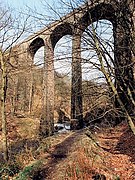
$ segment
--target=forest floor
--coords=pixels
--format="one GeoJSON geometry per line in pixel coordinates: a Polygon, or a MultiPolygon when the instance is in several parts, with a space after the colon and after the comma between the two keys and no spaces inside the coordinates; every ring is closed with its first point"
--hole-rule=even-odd
{"type": "MultiPolygon", "coordinates": [[[[75,131],[71,131],[64,133],[56,133],[54,136],[40,140],[38,136],[38,132],[39,122],[37,119],[25,118],[15,118],[10,120],[8,126],[9,149],[10,161],[7,166],[10,168],[12,173],[8,173],[3,170],[7,169],[2,165],[2,153],[0,153],[1,171],[1,177],[0,179],[5,180],[8,174],[8,179],[29,180],[31,179],[36,180],[87,180],[97,179],[95,178],[100,175],[103,180],[105,176],[107,180],[135,180],[135,137],[128,127],[125,123],[120,124],[114,128],[95,128],[91,131],[87,128],[81,130],[75,131]]],[[[2,148],[0,144],[0,152],[2,152],[2,148]]],[[[1,137],[1,131],[0,133],[0,139],[1,137]]]]}

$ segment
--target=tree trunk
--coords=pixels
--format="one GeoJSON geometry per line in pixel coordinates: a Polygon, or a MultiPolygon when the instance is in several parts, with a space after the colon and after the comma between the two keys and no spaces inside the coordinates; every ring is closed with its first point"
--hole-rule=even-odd
{"type": "Polygon", "coordinates": [[[18,105],[18,96],[17,98],[18,94],[18,75],[14,77],[14,85],[13,92],[13,96],[11,96],[11,114],[13,117],[16,111],[17,111],[18,105]]]}
{"type": "MultiPolygon", "coordinates": [[[[132,17],[133,17],[133,13],[131,9],[130,8],[130,3],[132,3],[132,1],[129,2],[126,0],[120,3],[115,24],[114,25],[114,59],[116,87],[120,99],[128,112],[132,117],[134,116],[135,108],[134,101],[135,103],[135,91],[134,93],[135,86],[135,82],[133,72],[134,71],[133,52],[134,43],[133,41],[134,25],[132,17]]],[[[119,108],[120,105],[116,97],[116,106],[119,108]]]]}
{"type": "Polygon", "coordinates": [[[30,79],[30,83],[29,96],[29,114],[31,114],[33,101],[33,95],[34,91],[33,84],[34,83],[33,80],[33,71],[31,68],[30,77],[31,75],[30,79]]]}
{"type": "Polygon", "coordinates": [[[7,82],[7,77],[6,68],[6,64],[4,60],[2,52],[0,51],[1,68],[2,73],[1,86],[1,108],[2,124],[2,141],[3,147],[4,159],[7,163],[8,159],[8,153],[7,138],[7,124],[5,110],[5,102],[6,98],[7,82]]]}

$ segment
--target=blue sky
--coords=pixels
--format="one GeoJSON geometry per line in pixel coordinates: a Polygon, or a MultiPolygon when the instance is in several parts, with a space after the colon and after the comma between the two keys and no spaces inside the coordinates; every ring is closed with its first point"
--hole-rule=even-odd
{"type": "MultiPolygon", "coordinates": [[[[59,15],[57,14],[65,15],[68,11],[67,7],[69,6],[62,4],[62,0],[0,0],[0,3],[4,4],[7,7],[5,8],[10,7],[12,11],[12,14],[17,14],[18,12],[22,12],[27,15],[28,14],[33,16],[38,17],[41,19],[45,17],[47,17],[47,23],[49,19],[55,19],[53,20],[59,19],[59,15]],[[55,12],[56,10],[57,8],[58,14],[55,12]]],[[[64,0],[67,1],[68,3],[68,0],[64,0]]]]}
{"type": "MultiPolygon", "coordinates": [[[[36,8],[41,9],[41,1],[39,0],[2,0],[2,2],[9,5],[9,7],[11,7],[17,9],[22,9],[26,7],[27,6],[32,7],[30,8],[38,7],[36,8]]],[[[48,0],[47,2],[52,5],[53,4],[53,0],[48,0]]],[[[55,2],[56,4],[58,0],[55,0],[55,2]]]]}
{"type": "MultiPolygon", "coordinates": [[[[63,2],[67,2],[66,3],[62,3],[62,1],[63,0],[0,0],[0,2],[3,2],[3,4],[7,5],[11,8],[16,10],[17,11],[21,11],[26,9],[26,7],[31,7],[29,8],[34,9],[36,8],[38,13],[46,14],[49,9],[47,4],[48,4],[53,8],[55,9],[53,10],[59,9],[59,13],[60,12],[64,13],[65,11],[67,14],[68,9],[70,12],[69,7],[70,7],[69,3],[70,5],[70,0],[64,0],[63,2]]],[[[71,0],[72,4],[72,6],[77,7],[79,6],[79,4],[83,4],[81,3],[85,0],[79,0],[80,3],[77,2],[79,1],[77,0],[73,1],[71,0]]]]}
{"type": "Polygon", "coordinates": [[[14,8],[22,8],[26,5],[31,6],[32,4],[32,6],[36,5],[37,1],[35,0],[5,0],[6,4],[7,2],[10,7],[12,6],[14,8]]]}

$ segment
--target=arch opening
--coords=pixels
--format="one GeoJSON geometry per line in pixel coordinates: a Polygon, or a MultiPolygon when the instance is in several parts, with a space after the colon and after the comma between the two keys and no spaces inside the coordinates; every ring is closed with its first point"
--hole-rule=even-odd
{"type": "Polygon", "coordinates": [[[65,23],[63,24],[62,24],[56,27],[53,31],[50,37],[51,39],[53,49],[54,49],[56,44],[63,36],[68,35],[72,35],[72,28],[70,24],[69,23],[65,23]]]}
{"type": "Polygon", "coordinates": [[[101,3],[97,5],[93,7],[92,6],[89,10],[89,6],[87,11],[84,15],[80,20],[79,23],[80,25],[81,23],[82,31],[86,31],[84,30],[91,24],[100,20],[104,20],[103,19],[110,21],[113,25],[114,24],[116,19],[115,14],[116,11],[115,6],[114,6],[111,4],[101,3]]]}
{"type": "Polygon", "coordinates": [[[44,68],[43,70],[44,62],[44,48],[45,46],[44,41],[42,38],[38,37],[39,38],[34,39],[29,46],[28,52],[29,54],[30,65],[28,73],[29,73],[29,77],[28,81],[29,81],[28,85],[29,93],[28,92],[29,99],[28,108],[29,114],[36,114],[37,117],[41,117],[40,116],[42,112],[42,108],[43,98],[42,100],[43,94],[43,89],[42,91],[43,85],[43,74],[44,68]]]}
{"type": "MultiPolygon", "coordinates": [[[[100,123],[104,121],[104,120],[108,120],[108,114],[105,112],[111,109],[113,104],[112,101],[112,97],[110,97],[110,90],[106,80],[106,78],[103,72],[102,71],[102,66],[104,67],[110,79],[114,82],[114,45],[113,28],[113,24],[108,20],[104,19],[93,23],[86,28],[82,36],[81,46],[82,68],[82,77],[83,81],[82,84],[83,100],[83,104],[84,120],[85,124],[89,124],[91,120],[94,123],[100,123]],[[100,53],[102,59],[100,59],[99,55],[100,53]],[[102,117],[102,121],[100,117],[100,115],[102,117]],[[103,115],[106,114],[105,116],[103,115]]],[[[114,123],[114,113],[108,122],[106,123],[114,123]]]]}
{"type": "Polygon", "coordinates": [[[28,50],[30,54],[32,57],[33,59],[35,54],[38,50],[39,49],[43,46],[45,46],[44,41],[42,38],[39,37],[37,38],[31,42],[31,43],[28,50]]]}
{"type": "Polygon", "coordinates": [[[63,123],[70,120],[71,102],[71,71],[72,53],[72,36],[68,35],[65,35],[57,42],[55,47],[54,50],[54,60],[55,78],[55,122],[63,123]]]}
{"type": "Polygon", "coordinates": [[[83,79],[86,80],[91,80],[97,82],[95,83],[105,82],[105,80],[103,74],[100,69],[100,63],[98,59],[99,58],[97,52],[96,42],[94,41],[98,41],[98,43],[99,47],[102,52],[103,56],[103,60],[104,66],[110,68],[110,69],[112,72],[112,76],[113,78],[114,56],[114,43],[113,30],[113,26],[111,22],[107,20],[103,19],[105,20],[100,20],[96,22],[93,23],[86,28],[82,36],[81,48],[82,64],[83,79]],[[97,76],[102,76],[100,77],[97,76]]]}
{"type": "Polygon", "coordinates": [[[43,46],[39,48],[34,55],[34,57],[33,61],[34,65],[40,67],[41,69],[44,65],[44,55],[45,57],[44,52],[44,48],[46,47],[43,46]]]}

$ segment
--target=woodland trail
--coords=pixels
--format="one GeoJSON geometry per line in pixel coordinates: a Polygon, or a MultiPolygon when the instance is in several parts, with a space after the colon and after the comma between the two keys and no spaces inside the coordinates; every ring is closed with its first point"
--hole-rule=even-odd
{"type": "Polygon", "coordinates": [[[38,128],[38,121],[35,125],[35,121],[31,119],[16,119],[13,123],[9,123],[9,132],[8,136],[10,140],[11,146],[10,151],[13,158],[11,160],[17,158],[18,162],[23,163],[23,167],[20,171],[24,172],[25,167],[30,167],[36,162],[43,162],[37,168],[33,170],[28,178],[24,179],[37,180],[92,180],[96,174],[101,174],[105,176],[107,180],[135,180],[135,137],[125,122],[113,128],[103,128],[99,127],[92,130],[85,129],[74,131],[69,131],[65,133],[57,133],[51,137],[45,138],[40,141],[37,137],[38,128]],[[91,134],[88,136],[87,130],[91,134]]]}
{"type": "MultiPolygon", "coordinates": [[[[70,164],[73,164],[79,156],[80,159],[82,155],[82,149],[85,148],[85,150],[89,147],[83,145],[83,141],[86,141],[86,137],[88,139],[85,134],[86,130],[82,130],[70,133],[60,135],[62,140],[62,141],[53,147],[49,151],[49,160],[42,170],[37,174],[39,179],[50,180],[79,180],[77,179],[84,180],[91,180],[93,175],[97,173],[97,172],[105,175],[107,180],[112,180],[118,177],[122,180],[135,180],[135,138],[131,132],[126,125],[122,125],[115,128],[111,128],[95,133],[95,141],[98,143],[99,147],[91,145],[89,153],[95,153],[95,155],[100,157],[100,166],[98,162],[91,166],[90,162],[89,167],[85,167],[85,169],[90,168],[89,176],[85,177],[67,177],[66,173],[70,164]]],[[[94,144],[93,140],[90,141],[94,144]]],[[[79,165],[81,166],[81,162],[79,165]]],[[[38,180],[36,175],[36,179],[38,180]]]]}

